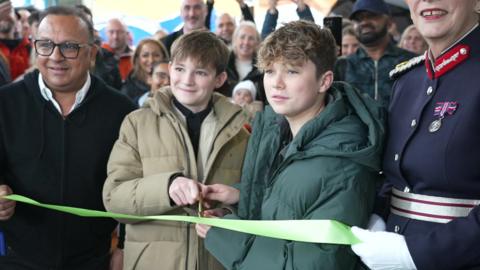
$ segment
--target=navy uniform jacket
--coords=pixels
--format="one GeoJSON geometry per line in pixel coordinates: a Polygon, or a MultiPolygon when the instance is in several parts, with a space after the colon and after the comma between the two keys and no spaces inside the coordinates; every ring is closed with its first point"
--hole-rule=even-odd
{"type": "MultiPolygon", "coordinates": [[[[445,73],[439,76],[438,72],[430,79],[424,62],[412,69],[395,82],[389,112],[389,136],[384,158],[384,170],[386,177],[386,184],[402,191],[407,191],[418,194],[465,199],[480,199],[480,27],[477,27],[442,56],[447,55],[460,46],[468,45],[471,54],[463,61],[452,62],[439,69],[445,73]],[[439,116],[433,116],[436,102],[458,102],[457,108],[452,115],[448,115],[443,119],[441,128],[435,132],[429,132],[429,125],[439,116]]],[[[445,224],[422,221],[401,217],[391,213],[388,218],[387,230],[404,234],[411,255],[418,269],[467,269],[480,266],[480,207],[476,206],[465,218],[457,218],[445,224]]]]}

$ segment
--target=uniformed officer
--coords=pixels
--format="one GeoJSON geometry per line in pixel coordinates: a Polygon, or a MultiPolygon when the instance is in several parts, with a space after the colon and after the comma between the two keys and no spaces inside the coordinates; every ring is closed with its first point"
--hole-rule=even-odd
{"type": "Polygon", "coordinates": [[[371,269],[470,269],[480,267],[480,165],[478,157],[480,153],[480,39],[479,14],[475,12],[480,7],[480,0],[406,0],[414,23],[428,43],[429,49],[424,56],[399,66],[390,74],[399,78],[394,85],[389,114],[389,135],[384,160],[384,170],[390,198],[390,211],[386,226],[387,232],[376,232],[353,228],[354,233],[362,242],[351,247],[371,269]]]}

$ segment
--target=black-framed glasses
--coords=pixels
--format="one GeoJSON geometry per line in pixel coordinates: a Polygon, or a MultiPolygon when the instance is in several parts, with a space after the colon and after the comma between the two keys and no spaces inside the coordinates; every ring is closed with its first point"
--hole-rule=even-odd
{"type": "Polygon", "coordinates": [[[50,40],[34,40],[34,47],[37,54],[41,56],[51,56],[54,50],[58,45],[61,54],[64,58],[69,59],[76,59],[78,56],[80,48],[84,47],[91,46],[91,44],[86,44],[70,42],[56,43],[50,40]]]}

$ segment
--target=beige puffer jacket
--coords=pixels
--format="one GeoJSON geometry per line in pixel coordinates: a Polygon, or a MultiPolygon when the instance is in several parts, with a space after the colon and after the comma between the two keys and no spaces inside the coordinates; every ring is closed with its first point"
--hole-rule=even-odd
{"type": "MultiPolygon", "coordinates": [[[[223,95],[213,93],[213,108],[202,124],[199,146],[198,160],[196,159],[183,118],[172,104],[172,94],[168,88],[164,88],[155,94],[144,107],[129,114],[123,122],[118,139],[114,146],[108,164],[108,177],[104,185],[103,196],[105,207],[112,212],[137,215],[188,215],[189,209],[171,206],[168,191],[169,179],[173,174],[180,173],[187,177],[208,184],[217,183],[232,184],[239,181],[246,147],[249,135],[243,126],[247,120],[247,115],[237,106],[230,103],[223,95]]],[[[143,270],[154,269],[205,270],[224,269],[204,248],[203,243],[197,236],[193,225],[181,222],[162,222],[158,221],[136,222],[121,220],[127,223],[124,262],[124,270],[136,269],[143,270]]]]}

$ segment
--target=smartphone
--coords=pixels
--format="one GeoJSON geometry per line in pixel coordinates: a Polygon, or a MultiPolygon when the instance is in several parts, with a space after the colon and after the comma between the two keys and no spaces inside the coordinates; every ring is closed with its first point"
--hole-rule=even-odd
{"type": "Polygon", "coordinates": [[[343,54],[342,53],[341,51],[342,45],[342,17],[340,16],[331,16],[329,17],[325,17],[323,21],[324,28],[325,27],[326,27],[330,29],[335,39],[337,45],[339,49],[339,55],[343,54]]]}
{"type": "MultiPolygon", "coordinates": [[[[6,247],[4,235],[2,231],[0,231],[0,256],[5,256],[6,254],[6,247]]],[[[1,1],[3,0],[0,0],[1,1]]]]}

